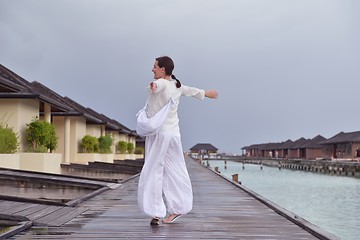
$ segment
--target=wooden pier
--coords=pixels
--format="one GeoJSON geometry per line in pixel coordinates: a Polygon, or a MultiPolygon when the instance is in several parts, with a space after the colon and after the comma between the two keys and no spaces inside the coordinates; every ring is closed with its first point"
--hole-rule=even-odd
{"type": "Polygon", "coordinates": [[[281,239],[285,240],[300,239],[339,239],[298,217],[297,217],[246,189],[242,189],[240,185],[230,182],[214,172],[201,165],[195,160],[187,159],[187,164],[192,182],[194,195],[194,206],[191,212],[172,224],[164,224],[154,227],[149,226],[150,218],[139,212],[136,198],[138,177],[136,176],[130,179],[117,188],[103,192],[92,198],[79,204],[74,209],[74,213],[78,209],[88,209],[60,226],[33,226],[28,230],[11,237],[10,239],[102,239],[223,239],[281,239]]]}
{"type": "Polygon", "coordinates": [[[360,162],[356,161],[346,160],[315,160],[293,159],[280,159],[258,158],[239,158],[237,159],[232,159],[231,161],[241,162],[246,163],[259,164],[261,163],[267,166],[274,167],[296,170],[307,171],[326,174],[331,175],[338,175],[352,177],[360,178],[360,162]]]}

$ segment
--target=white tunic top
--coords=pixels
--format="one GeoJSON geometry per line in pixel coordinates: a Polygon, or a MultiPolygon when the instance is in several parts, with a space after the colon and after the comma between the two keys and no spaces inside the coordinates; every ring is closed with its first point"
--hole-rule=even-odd
{"type": "Polygon", "coordinates": [[[201,89],[196,88],[183,85],[179,88],[176,87],[176,80],[157,79],[159,80],[154,81],[157,87],[154,93],[150,93],[148,99],[146,111],[149,116],[150,117],[154,116],[160,109],[168,103],[172,96],[176,104],[172,105],[168,115],[161,129],[165,131],[179,131],[179,120],[177,112],[179,101],[180,96],[189,96],[197,98],[203,100],[205,97],[205,91],[201,89]]]}

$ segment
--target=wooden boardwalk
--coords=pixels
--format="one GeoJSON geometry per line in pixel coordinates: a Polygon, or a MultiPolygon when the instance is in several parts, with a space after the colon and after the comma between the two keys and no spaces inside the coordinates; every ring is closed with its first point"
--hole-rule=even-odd
{"type": "Polygon", "coordinates": [[[56,206],[43,204],[27,203],[11,201],[0,200],[0,213],[4,215],[15,216],[15,218],[21,218],[25,221],[32,221],[33,225],[56,226],[61,226],[65,223],[82,213],[89,209],[81,207],[71,208],[73,207],[56,206]]]}
{"type": "MultiPolygon", "coordinates": [[[[298,239],[319,239],[278,213],[237,186],[230,183],[217,174],[210,171],[193,160],[188,159],[187,164],[192,182],[194,194],[194,206],[192,211],[173,224],[164,224],[154,227],[149,226],[150,219],[138,210],[136,198],[138,177],[134,177],[116,189],[106,191],[78,205],[73,209],[88,209],[61,226],[34,226],[29,230],[16,235],[9,239],[102,239],[106,240],[113,239],[267,239],[281,239],[285,240],[298,239]]],[[[322,239],[337,239],[337,238],[318,229],[322,239]]],[[[313,225],[304,223],[306,228],[313,225]]]]}

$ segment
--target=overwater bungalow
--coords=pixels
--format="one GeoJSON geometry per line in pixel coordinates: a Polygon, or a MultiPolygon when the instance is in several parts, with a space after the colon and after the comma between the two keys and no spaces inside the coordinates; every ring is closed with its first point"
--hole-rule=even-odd
{"type": "Polygon", "coordinates": [[[313,159],[322,158],[322,147],[319,143],[327,139],[319,135],[311,139],[306,139],[302,137],[295,141],[289,140],[283,142],[277,143],[271,143],[255,144],[241,148],[245,152],[244,155],[250,157],[272,158],[281,159],[313,159]]]}
{"type": "Polygon", "coordinates": [[[309,140],[310,139],[306,139],[302,137],[292,143],[289,147],[289,158],[292,159],[296,159],[300,158],[300,149],[302,145],[306,144],[309,140]]]}
{"type": "Polygon", "coordinates": [[[319,159],[323,158],[322,150],[322,146],[323,145],[319,144],[327,139],[320,135],[317,135],[317,136],[301,145],[300,147],[299,145],[299,154],[301,159],[319,159]]]}
{"type": "Polygon", "coordinates": [[[324,158],[333,159],[350,159],[359,158],[360,156],[360,131],[355,131],[357,132],[352,132],[344,133],[346,132],[341,132],[330,138],[326,140],[321,142],[323,153],[324,158]]]}
{"type": "Polygon", "coordinates": [[[209,159],[213,159],[217,158],[218,152],[217,154],[218,149],[211,144],[209,143],[199,143],[190,148],[191,153],[190,153],[192,157],[196,158],[209,159]]]}
{"type": "Polygon", "coordinates": [[[292,140],[288,139],[288,140],[280,144],[278,151],[279,153],[279,158],[283,158],[287,159],[289,155],[289,148],[294,142],[292,140]]]}

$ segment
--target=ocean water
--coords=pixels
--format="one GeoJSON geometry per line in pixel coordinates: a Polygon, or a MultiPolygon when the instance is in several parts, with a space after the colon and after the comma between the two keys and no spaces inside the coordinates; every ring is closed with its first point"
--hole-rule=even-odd
{"type": "Polygon", "coordinates": [[[209,163],[212,170],[216,166],[223,176],[232,179],[232,175],[237,173],[242,185],[248,188],[271,201],[305,219],[323,229],[345,240],[351,240],[360,239],[360,179],[358,178],[322,174],[297,170],[281,169],[263,166],[261,170],[260,165],[246,164],[231,161],[227,161],[225,170],[224,160],[210,160],[209,163]]]}

